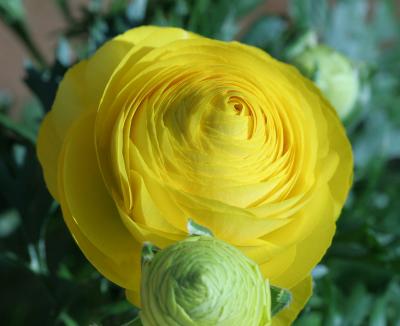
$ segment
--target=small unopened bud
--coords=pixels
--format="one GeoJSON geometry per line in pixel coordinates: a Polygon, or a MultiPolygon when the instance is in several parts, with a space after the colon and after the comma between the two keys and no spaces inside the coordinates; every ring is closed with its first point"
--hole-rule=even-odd
{"type": "Polygon", "coordinates": [[[271,293],[269,283],[263,277],[257,264],[248,258],[236,248],[222,241],[210,236],[192,236],[156,253],[151,261],[143,261],[143,267],[141,291],[142,307],[140,317],[144,326],[195,325],[269,326],[271,322],[271,293]]]}
{"type": "Polygon", "coordinates": [[[357,71],[348,58],[336,51],[323,45],[308,48],[292,59],[293,63],[307,76],[312,79],[335,109],[342,120],[349,116],[353,109],[359,93],[359,80],[357,71]]]}

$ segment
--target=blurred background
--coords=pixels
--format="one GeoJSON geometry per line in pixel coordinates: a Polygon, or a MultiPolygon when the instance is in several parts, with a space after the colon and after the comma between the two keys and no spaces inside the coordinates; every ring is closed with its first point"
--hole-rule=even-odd
{"type": "Polygon", "coordinates": [[[262,48],[279,59],[295,65],[317,85],[336,109],[346,128],[352,143],[355,159],[354,185],[338,224],[333,244],[321,263],[314,270],[314,294],[295,324],[303,326],[332,325],[400,325],[400,1],[390,0],[281,0],[108,0],[0,0],[0,289],[0,324],[5,325],[122,325],[136,317],[138,311],[125,301],[123,291],[100,276],[83,257],[64,225],[59,208],[47,192],[35,152],[36,135],[42,117],[51,107],[58,84],[66,70],[77,60],[88,57],[106,40],[132,27],[147,24],[179,26],[207,36],[224,40],[234,39],[262,48]]]}

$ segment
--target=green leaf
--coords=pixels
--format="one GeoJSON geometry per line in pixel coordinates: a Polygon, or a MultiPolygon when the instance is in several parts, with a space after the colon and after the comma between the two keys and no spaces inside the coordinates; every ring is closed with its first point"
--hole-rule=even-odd
{"type": "Polygon", "coordinates": [[[66,41],[60,41],[56,54],[56,58],[53,64],[49,67],[45,68],[35,65],[29,60],[25,62],[25,73],[24,82],[36,96],[43,108],[45,112],[48,112],[51,108],[53,104],[59,84],[68,68],[71,62],[72,51],[69,45],[66,41]]]}
{"type": "Polygon", "coordinates": [[[299,28],[304,30],[313,29],[320,31],[324,29],[326,25],[328,12],[328,7],[327,0],[291,0],[289,4],[289,13],[292,18],[297,26],[299,28]]]}
{"type": "Polygon", "coordinates": [[[79,326],[79,325],[67,312],[63,312],[59,315],[58,319],[64,323],[64,325],[69,326],[79,326]]]}
{"type": "Polygon", "coordinates": [[[322,322],[322,316],[320,313],[310,312],[309,313],[303,314],[299,319],[295,321],[294,325],[297,326],[319,326],[323,325],[322,322]]]}
{"type": "Polygon", "coordinates": [[[16,21],[20,21],[24,20],[25,16],[25,12],[23,4],[21,0],[0,0],[0,19],[3,19],[6,23],[11,24],[15,22],[16,21]]]}
{"type": "Polygon", "coordinates": [[[8,92],[0,89],[0,113],[7,113],[12,103],[12,97],[10,93],[8,92]]]}
{"type": "Polygon", "coordinates": [[[99,14],[101,12],[103,4],[103,0],[90,0],[88,5],[88,9],[91,13],[95,14],[99,14]]]}
{"type": "Polygon", "coordinates": [[[55,1],[63,15],[68,22],[72,24],[73,22],[74,24],[74,19],[71,12],[70,4],[69,0],[55,0],[55,1]]]}
{"type": "Polygon", "coordinates": [[[308,31],[302,34],[289,45],[286,49],[286,59],[291,60],[300,54],[308,48],[309,48],[313,47],[317,45],[317,36],[315,32],[316,31],[308,30],[308,31]]]}
{"type": "Polygon", "coordinates": [[[36,142],[36,135],[30,130],[22,126],[4,114],[0,113],[0,126],[13,132],[17,135],[29,141],[33,144],[36,142]]]}
{"type": "Polygon", "coordinates": [[[233,5],[241,16],[249,12],[254,9],[261,4],[262,5],[263,0],[245,0],[247,1],[239,0],[235,0],[233,5]]]}
{"type": "Polygon", "coordinates": [[[377,298],[373,305],[369,323],[370,326],[385,326],[387,325],[386,316],[386,307],[387,301],[386,297],[379,297],[381,298],[377,298]]]}
{"type": "Polygon", "coordinates": [[[271,54],[277,57],[283,56],[282,48],[287,38],[285,35],[288,29],[288,22],[281,17],[271,16],[266,16],[254,23],[248,32],[244,36],[242,40],[244,42],[264,49],[271,54]]]}
{"type": "Polygon", "coordinates": [[[147,7],[147,0],[133,0],[135,1],[131,1],[126,10],[126,15],[130,21],[134,22],[141,21],[145,18],[147,7]]]}
{"type": "Polygon", "coordinates": [[[353,287],[349,297],[346,301],[346,307],[345,307],[347,311],[346,316],[346,321],[351,325],[362,325],[366,316],[367,316],[371,306],[371,297],[368,293],[366,289],[364,284],[358,283],[353,287]]]}
{"type": "Polygon", "coordinates": [[[0,20],[3,20],[14,33],[19,37],[22,42],[30,52],[30,53],[40,65],[45,65],[45,61],[43,56],[40,52],[38,48],[32,38],[29,32],[29,29],[26,24],[25,10],[24,9],[23,2],[20,0],[0,0],[0,20]]]}
{"type": "Polygon", "coordinates": [[[20,225],[21,221],[20,217],[18,213],[15,209],[12,209],[7,211],[0,214],[0,238],[3,238],[8,236],[12,234],[20,225]]]}
{"type": "Polygon", "coordinates": [[[201,225],[196,223],[194,220],[190,219],[188,219],[187,228],[190,235],[195,236],[214,236],[212,232],[207,228],[201,225]]]}
{"type": "Polygon", "coordinates": [[[270,285],[271,297],[271,313],[273,317],[275,315],[285,308],[290,304],[292,298],[291,294],[289,290],[270,285]]]}
{"type": "Polygon", "coordinates": [[[72,64],[72,50],[70,45],[67,39],[63,37],[61,37],[58,43],[58,45],[56,51],[56,57],[57,59],[63,66],[68,67],[72,64]]]}
{"type": "Polygon", "coordinates": [[[18,123],[23,127],[31,132],[36,135],[38,134],[39,126],[44,114],[42,104],[35,98],[31,98],[22,108],[18,123]]]}

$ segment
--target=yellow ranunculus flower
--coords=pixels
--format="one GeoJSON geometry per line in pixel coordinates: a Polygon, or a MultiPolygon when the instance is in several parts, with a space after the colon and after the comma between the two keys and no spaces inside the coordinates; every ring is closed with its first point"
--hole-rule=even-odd
{"type": "Polygon", "coordinates": [[[318,90],[292,66],[279,62],[260,50],[240,43],[211,40],[180,29],[147,26],[133,29],[107,43],[91,58],[78,64],[68,71],[59,88],[52,111],[46,116],[39,134],[38,153],[50,192],[60,202],[66,223],[85,255],[104,276],[127,290],[128,299],[139,305],[141,243],[146,240],[162,248],[186,237],[188,217],[212,230],[216,237],[234,245],[259,264],[264,275],[273,285],[291,289],[294,302],[273,319],[273,325],[287,325],[294,319],[311,294],[310,272],[328,248],[335,230],[335,223],[348,193],[352,176],[352,157],[350,145],[337,115],[318,90]]]}

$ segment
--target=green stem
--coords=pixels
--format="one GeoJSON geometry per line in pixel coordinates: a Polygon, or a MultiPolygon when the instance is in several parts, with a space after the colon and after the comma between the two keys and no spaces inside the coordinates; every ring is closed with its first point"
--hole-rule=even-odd
{"type": "Polygon", "coordinates": [[[33,41],[26,28],[23,24],[17,21],[15,21],[9,25],[10,27],[14,32],[20,39],[32,56],[37,63],[43,68],[47,66],[46,60],[45,59],[36,45],[33,41]]]}
{"type": "Polygon", "coordinates": [[[143,326],[143,325],[141,321],[140,317],[136,317],[135,319],[129,322],[122,325],[123,326],[143,326]]]}
{"type": "Polygon", "coordinates": [[[71,9],[69,5],[68,0],[56,0],[56,4],[57,4],[64,17],[68,23],[73,24],[75,23],[75,20],[72,14],[71,9]]]}

